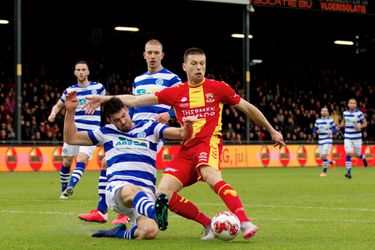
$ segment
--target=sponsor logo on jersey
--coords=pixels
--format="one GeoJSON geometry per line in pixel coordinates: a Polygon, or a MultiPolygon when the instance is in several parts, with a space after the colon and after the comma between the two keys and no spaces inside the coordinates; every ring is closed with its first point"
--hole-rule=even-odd
{"type": "Polygon", "coordinates": [[[156,79],[155,84],[159,85],[163,85],[164,81],[163,79],[156,79]]]}
{"type": "Polygon", "coordinates": [[[214,96],[213,93],[207,93],[205,94],[206,98],[206,102],[209,103],[216,101],[214,100],[214,96]]]}
{"type": "Polygon", "coordinates": [[[139,133],[137,134],[137,138],[145,138],[146,137],[146,133],[144,132],[139,133]]]}
{"type": "Polygon", "coordinates": [[[131,140],[133,139],[124,138],[120,137],[116,142],[115,140],[115,146],[119,148],[128,147],[126,146],[131,146],[146,147],[147,149],[147,144],[145,142],[138,140],[131,140]]]}

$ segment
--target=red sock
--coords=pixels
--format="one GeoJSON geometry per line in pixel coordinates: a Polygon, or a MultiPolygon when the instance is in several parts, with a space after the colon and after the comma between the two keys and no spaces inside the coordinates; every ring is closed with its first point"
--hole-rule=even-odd
{"type": "Polygon", "coordinates": [[[222,180],[215,184],[214,191],[219,195],[226,205],[230,210],[233,213],[239,218],[240,222],[249,221],[248,217],[246,215],[241,201],[236,191],[228,184],[224,181],[222,180]]]}
{"type": "Polygon", "coordinates": [[[181,196],[174,192],[169,202],[169,209],[175,213],[188,219],[194,220],[204,226],[209,226],[211,223],[211,219],[201,212],[197,207],[197,206],[185,198],[181,196]]]}

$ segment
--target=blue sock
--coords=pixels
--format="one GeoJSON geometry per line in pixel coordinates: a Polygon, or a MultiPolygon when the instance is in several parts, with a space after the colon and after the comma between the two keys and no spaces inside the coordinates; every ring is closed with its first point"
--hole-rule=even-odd
{"type": "Polygon", "coordinates": [[[108,212],[107,211],[107,206],[105,196],[105,189],[107,184],[106,169],[102,169],[100,173],[98,185],[98,210],[104,213],[108,212]]]}
{"type": "Polygon", "coordinates": [[[60,181],[62,188],[62,193],[67,187],[67,185],[69,180],[70,170],[70,166],[64,167],[66,166],[62,166],[61,170],[60,171],[60,181]]]}
{"type": "Polygon", "coordinates": [[[346,158],[346,164],[347,174],[351,174],[352,163],[351,162],[351,156],[347,155],[346,158]]]}
{"type": "Polygon", "coordinates": [[[75,169],[73,171],[71,179],[69,183],[69,186],[72,186],[74,188],[76,186],[83,174],[86,166],[86,164],[81,162],[77,162],[75,169]]]}
{"type": "Polygon", "coordinates": [[[136,229],[137,231],[137,226],[133,226],[133,227],[129,229],[123,230],[118,231],[115,235],[115,238],[128,239],[135,239],[135,236],[134,236],[136,229]]]}
{"type": "Polygon", "coordinates": [[[327,173],[328,163],[328,159],[324,159],[323,162],[323,172],[326,173],[327,173]]]}
{"type": "Polygon", "coordinates": [[[329,164],[333,165],[334,164],[333,161],[332,161],[327,158],[329,164]]]}
{"type": "Polygon", "coordinates": [[[154,201],[149,198],[145,192],[141,191],[135,195],[133,202],[133,206],[137,211],[139,214],[143,215],[152,219],[156,219],[156,217],[154,201]]]}

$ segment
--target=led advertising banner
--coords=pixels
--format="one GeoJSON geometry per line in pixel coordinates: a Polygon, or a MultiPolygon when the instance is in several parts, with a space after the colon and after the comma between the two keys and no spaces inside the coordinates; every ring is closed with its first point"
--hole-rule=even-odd
{"type": "MultiPolygon", "coordinates": [[[[318,154],[318,145],[289,145],[280,149],[275,148],[271,145],[224,145],[221,157],[221,168],[249,168],[272,167],[316,167],[322,164],[318,154]]],[[[44,171],[57,171],[61,169],[62,164],[61,147],[46,146],[36,147],[16,146],[14,147],[0,147],[0,172],[21,172],[44,171]]],[[[163,146],[157,157],[157,168],[162,169],[168,167],[171,162],[176,156],[180,149],[179,145],[163,146]]],[[[104,155],[104,151],[102,147],[97,147],[92,158],[87,164],[86,169],[96,171],[101,169],[101,165],[104,155]]],[[[345,166],[345,153],[343,145],[332,145],[330,158],[336,161],[337,166],[345,166]]],[[[375,166],[374,154],[375,152],[375,145],[364,145],[361,150],[365,155],[370,166],[375,166]]],[[[354,166],[363,166],[362,161],[353,157],[352,161],[354,166]]]]}

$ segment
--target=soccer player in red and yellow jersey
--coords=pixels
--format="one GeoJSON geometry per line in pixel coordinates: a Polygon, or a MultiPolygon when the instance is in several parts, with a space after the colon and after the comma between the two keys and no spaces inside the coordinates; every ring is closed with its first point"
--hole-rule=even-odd
{"type": "MultiPolygon", "coordinates": [[[[191,202],[177,194],[183,188],[193,184],[200,180],[206,182],[220,197],[226,205],[240,220],[244,238],[248,239],[258,231],[258,227],[250,222],[245,212],[241,201],[236,191],[221,177],[220,158],[222,150],[222,124],[221,120],[223,105],[227,104],[239,109],[250,119],[266,128],[275,142],[275,146],[285,146],[282,135],[273,128],[261,112],[254,106],[236,94],[234,90],[226,83],[205,78],[206,64],[205,52],[198,48],[189,48],[184,55],[183,69],[187,75],[187,82],[174,87],[167,88],[152,95],[135,96],[127,95],[119,96],[127,107],[161,104],[171,105],[174,109],[178,120],[183,126],[185,117],[195,115],[199,120],[194,123],[192,136],[183,142],[179,153],[165,170],[159,183],[157,192],[162,192],[168,195],[170,201],[169,206],[170,210],[189,219],[194,220],[203,225],[206,231],[202,239],[206,240],[214,238],[209,225],[212,220],[205,215],[191,202]]],[[[96,96],[89,98],[88,112],[110,97],[96,96]]]]}

